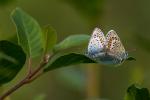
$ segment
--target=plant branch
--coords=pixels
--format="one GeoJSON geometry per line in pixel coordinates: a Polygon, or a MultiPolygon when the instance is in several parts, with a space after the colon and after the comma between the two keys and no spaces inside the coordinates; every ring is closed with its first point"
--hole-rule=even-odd
{"type": "Polygon", "coordinates": [[[43,72],[37,74],[36,75],[27,81],[26,80],[26,84],[29,83],[30,83],[38,78],[42,75],[43,75],[43,72]]]}
{"type": "Polygon", "coordinates": [[[0,97],[0,100],[4,100],[6,97],[12,93],[25,84],[26,78],[24,79],[17,84],[6,92],[0,97]]]}
{"type": "Polygon", "coordinates": [[[39,77],[41,74],[42,73],[38,74],[38,71],[39,73],[42,69],[42,68],[46,65],[48,60],[45,61],[45,59],[42,59],[42,60],[37,68],[33,71],[31,71],[31,61],[29,58],[29,60],[28,64],[29,62],[28,66],[29,70],[27,71],[29,71],[27,75],[24,79],[19,82],[17,83],[19,84],[17,84],[4,93],[1,97],[0,95],[0,100],[4,100],[5,98],[14,92],[19,88],[26,84],[27,84],[39,77]]]}

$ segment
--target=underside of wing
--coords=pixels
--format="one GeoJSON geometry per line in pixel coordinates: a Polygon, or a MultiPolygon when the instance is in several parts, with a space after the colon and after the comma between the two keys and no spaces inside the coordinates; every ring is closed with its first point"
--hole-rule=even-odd
{"type": "Polygon", "coordinates": [[[122,44],[120,39],[117,34],[114,30],[111,30],[107,33],[106,38],[106,48],[109,54],[119,57],[123,55],[124,53],[125,55],[125,50],[123,45],[122,44]]]}
{"type": "Polygon", "coordinates": [[[88,55],[93,56],[91,55],[96,55],[96,54],[101,52],[102,51],[103,51],[105,45],[105,41],[106,41],[105,37],[103,33],[99,28],[95,28],[93,32],[90,40],[88,46],[88,55]]]}

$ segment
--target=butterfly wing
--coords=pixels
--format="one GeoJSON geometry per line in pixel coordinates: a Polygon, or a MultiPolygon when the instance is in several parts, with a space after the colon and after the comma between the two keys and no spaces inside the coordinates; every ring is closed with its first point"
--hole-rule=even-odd
{"type": "Polygon", "coordinates": [[[126,58],[127,54],[126,56],[126,52],[124,46],[122,44],[120,39],[117,34],[114,30],[111,30],[107,33],[106,38],[106,45],[107,53],[117,58],[118,59],[122,60],[126,58]]]}
{"type": "Polygon", "coordinates": [[[93,32],[90,40],[88,46],[88,56],[92,58],[96,57],[96,55],[97,57],[99,53],[103,51],[105,46],[105,42],[106,40],[104,35],[102,31],[100,30],[102,29],[96,28],[95,28],[93,32]]]}

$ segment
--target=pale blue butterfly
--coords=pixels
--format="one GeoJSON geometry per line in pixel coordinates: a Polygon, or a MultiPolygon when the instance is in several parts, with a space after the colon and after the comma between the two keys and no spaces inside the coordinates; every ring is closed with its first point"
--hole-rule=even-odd
{"type": "Polygon", "coordinates": [[[120,64],[128,58],[128,54],[125,50],[125,49],[120,40],[120,39],[117,34],[114,30],[110,30],[106,35],[105,37],[103,33],[99,28],[95,28],[93,32],[90,40],[88,45],[87,56],[92,59],[100,63],[112,65],[116,65],[120,64]]]}

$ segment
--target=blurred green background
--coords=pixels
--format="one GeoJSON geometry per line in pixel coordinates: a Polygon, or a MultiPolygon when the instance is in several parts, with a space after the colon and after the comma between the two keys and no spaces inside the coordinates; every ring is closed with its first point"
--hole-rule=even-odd
{"type": "MultiPolygon", "coordinates": [[[[136,49],[136,51],[128,53],[137,59],[137,61],[130,62],[126,62],[121,66],[116,68],[100,65],[80,65],[72,66],[55,70],[47,73],[32,83],[21,88],[9,97],[10,100],[74,100],[123,100],[127,87],[133,83],[137,83],[141,85],[150,89],[150,38],[150,33],[149,29],[150,25],[150,0],[86,0],[0,0],[0,40],[7,39],[11,40],[16,34],[15,26],[13,24],[10,18],[10,14],[13,9],[17,7],[21,8],[33,17],[39,22],[42,27],[47,24],[51,24],[56,30],[58,34],[59,41],[63,40],[66,37],[73,34],[89,34],[93,31],[94,27],[100,27],[106,35],[109,30],[113,29],[117,32],[123,43],[127,51],[134,49],[136,49]]],[[[4,86],[6,90],[21,79],[26,74],[26,70],[24,67],[14,80],[4,86]]],[[[74,48],[79,51],[83,51],[87,48],[85,47],[74,48]]],[[[74,49],[71,51],[75,51],[74,49]]]]}

